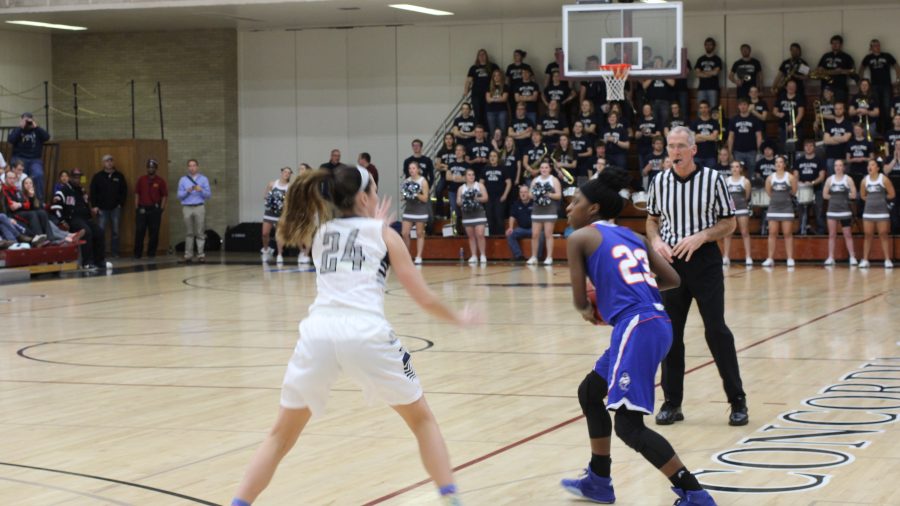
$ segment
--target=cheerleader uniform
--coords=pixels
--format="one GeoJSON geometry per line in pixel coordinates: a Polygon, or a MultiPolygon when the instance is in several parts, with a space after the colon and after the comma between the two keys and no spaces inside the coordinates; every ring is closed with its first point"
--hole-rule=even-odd
{"type": "Polygon", "coordinates": [[[542,223],[545,222],[555,222],[557,219],[560,202],[550,199],[549,194],[553,192],[554,188],[552,184],[552,176],[543,177],[538,175],[533,181],[531,185],[531,192],[534,199],[534,205],[532,209],[532,222],[542,223]]]}
{"type": "Polygon", "coordinates": [[[486,213],[483,204],[476,201],[476,196],[485,191],[477,181],[471,187],[464,183],[457,191],[463,192],[462,203],[462,222],[464,226],[472,226],[485,225],[487,222],[486,213]]]}
{"type": "Polygon", "coordinates": [[[278,223],[283,209],[286,193],[288,188],[288,184],[282,184],[279,179],[273,183],[273,187],[267,195],[265,201],[265,206],[263,220],[270,223],[278,223]]]}
{"type": "Polygon", "coordinates": [[[868,175],[863,179],[867,192],[867,197],[865,203],[863,215],[863,220],[875,222],[884,221],[890,221],[890,215],[887,204],[887,196],[886,189],[883,183],[884,174],[879,174],[877,179],[872,181],[868,175]]]}
{"type": "Polygon", "coordinates": [[[850,188],[848,181],[849,176],[845,174],[839,182],[836,176],[832,176],[829,189],[830,197],[826,215],[828,219],[839,220],[843,226],[849,226],[852,215],[851,211],[849,198],[850,188]]]}
{"type": "Polygon", "coordinates": [[[749,216],[750,212],[749,203],[746,197],[745,189],[744,185],[745,179],[742,175],[736,182],[730,176],[726,178],[726,186],[734,204],[735,212],[735,216],[749,216]]]}
{"type": "Polygon", "coordinates": [[[428,201],[423,202],[418,197],[422,192],[424,177],[419,176],[418,180],[414,181],[408,178],[404,181],[402,192],[406,200],[402,217],[402,221],[416,223],[427,223],[429,218],[430,205],[428,201]]]}
{"type": "Polygon", "coordinates": [[[773,174],[771,183],[772,193],[767,215],[768,221],[793,221],[795,218],[791,190],[792,188],[790,183],[788,174],[786,172],[780,180],[776,174],[773,174]]]}

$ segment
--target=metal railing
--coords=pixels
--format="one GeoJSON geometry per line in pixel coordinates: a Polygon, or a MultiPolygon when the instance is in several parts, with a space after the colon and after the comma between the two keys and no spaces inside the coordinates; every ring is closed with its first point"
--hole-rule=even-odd
{"type": "MultiPolygon", "coordinates": [[[[463,104],[469,102],[471,98],[471,94],[466,92],[451,109],[447,116],[441,121],[432,135],[424,144],[422,153],[433,161],[438,151],[443,147],[443,138],[452,128],[453,122],[458,115],[463,104]]],[[[430,197],[432,202],[437,201],[436,189],[442,186],[438,183],[443,177],[443,172],[436,172],[433,184],[430,191],[431,195],[430,197]]]]}

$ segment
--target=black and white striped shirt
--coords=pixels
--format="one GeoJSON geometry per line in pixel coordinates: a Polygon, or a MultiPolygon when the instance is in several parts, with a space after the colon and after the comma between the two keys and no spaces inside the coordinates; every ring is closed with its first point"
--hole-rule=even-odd
{"type": "Polygon", "coordinates": [[[659,217],[659,231],[662,241],[673,247],[684,238],[713,226],[721,219],[734,216],[734,206],[723,177],[713,169],[703,167],[697,169],[686,178],[682,178],[673,170],[667,170],[654,178],[648,197],[648,214],[659,217]]]}

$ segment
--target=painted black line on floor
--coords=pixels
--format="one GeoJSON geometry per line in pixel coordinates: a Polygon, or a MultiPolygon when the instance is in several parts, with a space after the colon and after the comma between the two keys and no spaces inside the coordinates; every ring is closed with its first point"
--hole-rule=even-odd
{"type": "Polygon", "coordinates": [[[146,490],[182,499],[196,503],[211,506],[220,506],[219,504],[179,493],[136,483],[94,475],[56,469],[5,462],[0,462],[0,465],[19,468],[79,477],[112,483],[146,490]]]}

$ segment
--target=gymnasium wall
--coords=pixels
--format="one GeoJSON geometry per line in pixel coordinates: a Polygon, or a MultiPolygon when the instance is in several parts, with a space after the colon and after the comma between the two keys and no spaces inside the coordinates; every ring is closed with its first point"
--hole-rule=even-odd
{"type": "MultiPolygon", "coordinates": [[[[304,161],[315,166],[325,161],[331,148],[341,149],[344,161],[354,163],[359,152],[368,150],[380,171],[382,192],[397,197],[399,163],[410,153],[409,141],[417,136],[426,141],[462,93],[466,73],[480,47],[485,49],[504,68],[516,48],[528,51],[527,61],[537,70],[539,82],[543,82],[543,70],[562,38],[559,19],[527,21],[499,21],[494,23],[281,31],[241,32],[238,37],[238,61],[241,221],[259,220],[264,184],[275,177],[279,167],[304,161]]],[[[704,38],[714,36],[727,66],[740,57],[739,44],[748,42],[764,66],[766,83],[770,83],[779,63],[787,57],[788,45],[795,41],[803,45],[805,58],[813,65],[829,47],[828,40],[833,33],[843,33],[846,50],[859,61],[868,51],[868,42],[873,36],[881,39],[883,48],[900,57],[900,35],[893,24],[900,16],[900,7],[855,7],[809,11],[685,13],[685,41],[691,61],[701,54],[704,38]]]]}
{"type": "Polygon", "coordinates": [[[52,71],[51,60],[51,38],[50,34],[8,30],[0,30],[0,47],[5,48],[0,59],[0,119],[0,126],[8,126],[17,125],[22,112],[33,111],[40,125],[44,123],[44,91],[43,82],[51,80],[52,71]]]}
{"type": "Polygon", "coordinates": [[[136,137],[142,139],[159,139],[161,135],[156,83],[161,82],[164,125],[170,159],[168,180],[172,205],[166,212],[173,245],[183,240],[183,219],[175,194],[178,180],[185,172],[187,158],[198,158],[203,173],[209,177],[213,194],[206,213],[207,227],[223,233],[226,226],[238,223],[237,34],[234,30],[197,30],[193,31],[112,33],[94,32],[52,35],[53,62],[54,102],[61,111],[50,116],[54,124],[50,132],[56,139],[75,139],[75,123],[72,114],[72,83],[77,81],[80,90],[78,100],[81,109],[78,125],[79,139],[130,139],[132,135],[129,81],[136,80],[136,137]]]}

